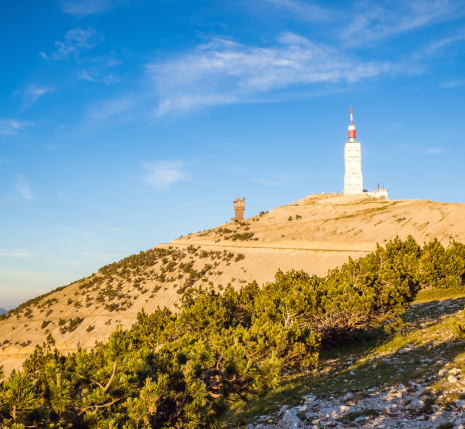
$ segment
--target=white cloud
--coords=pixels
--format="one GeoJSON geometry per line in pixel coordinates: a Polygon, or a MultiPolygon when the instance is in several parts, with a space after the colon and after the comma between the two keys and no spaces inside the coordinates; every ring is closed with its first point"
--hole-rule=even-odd
{"type": "Polygon", "coordinates": [[[115,8],[127,2],[129,0],[59,0],[59,2],[62,12],[76,16],[81,17],[97,13],[102,13],[115,8]]]}
{"type": "Polygon", "coordinates": [[[107,75],[103,75],[99,73],[94,71],[82,70],[77,75],[79,79],[87,80],[93,82],[102,82],[109,86],[114,84],[120,81],[121,80],[117,77],[111,74],[107,75]]]}
{"type": "Polygon", "coordinates": [[[86,230],[82,230],[71,227],[63,227],[58,229],[61,231],[74,233],[73,234],[88,236],[94,236],[95,234],[91,232],[86,230]]]}
{"type": "Polygon", "coordinates": [[[34,198],[29,184],[25,177],[15,172],[4,169],[0,172],[7,175],[2,176],[2,186],[1,191],[5,193],[0,194],[0,205],[14,205],[27,203],[31,202],[34,198]]]}
{"type": "Polygon", "coordinates": [[[309,46],[310,44],[309,40],[306,38],[296,34],[289,32],[285,32],[280,35],[277,40],[282,44],[295,45],[309,46]]]}
{"type": "Polygon", "coordinates": [[[22,94],[23,98],[23,103],[25,107],[29,107],[45,94],[54,90],[53,88],[41,87],[36,86],[35,84],[31,84],[23,90],[16,93],[22,94]]]}
{"type": "Polygon", "coordinates": [[[280,186],[286,183],[287,182],[274,182],[266,180],[260,179],[250,179],[251,181],[263,184],[267,186],[280,186]]]}
{"type": "Polygon", "coordinates": [[[440,148],[429,148],[431,149],[427,149],[426,152],[428,154],[436,154],[444,152],[444,150],[440,148]]]}
{"type": "Polygon", "coordinates": [[[158,189],[167,189],[172,184],[186,178],[186,175],[183,171],[184,164],[179,160],[168,160],[164,161],[148,162],[144,163],[144,168],[149,171],[142,181],[158,189]]]}
{"type": "Polygon", "coordinates": [[[16,173],[15,188],[23,200],[29,201],[33,199],[29,185],[26,179],[21,175],[16,173]]]}
{"type": "Polygon", "coordinates": [[[435,53],[443,48],[464,40],[465,40],[465,31],[461,31],[461,32],[454,36],[441,39],[431,43],[425,50],[426,53],[430,55],[435,53]]]}
{"type": "MultiPolygon", "coordinates": [[[[92,121],[96,122],[100,122],[104,121],[113,116],[121,114],[129,110],[134,107],[136,103],[136,99],[130,96],[124,96],[122,97],[111,100],[107,100],[93,104],[88,109],[88,116],[92,121]]],[[[124,120],[129,120],[127,114],[124,120]]]]}
{"type": "Polygon", "coordinates": [[[48,55],[43,52],[39,53],[44,59],[57,60],[65,60],[72,56],[76,57],[83,51],[88,51],[99,43],[103,41],[103,35],[91,27],[86,30],[78,28],[67,31],[64,42],[59,41],[55,41],[56,51],[48,55]]]}
{"type": "Polygon", "coordinates": [[[371,41],[380,39],[435,23],[458,18],[465,13],[465,8],[463,2],[452,1],[448,0],[412,0],[408,1],[398,0],[382,4],[375,2],[369,3],[365,2],[361,2],[355,5],[352,14],[353,18],[341,33],[341,38],[349,45],[356,45],[371,41]]]}
{"type": "Polygon", "coordinates": [[[34,256],[35,255],[31,254],[29,250],[25,249],[8,249],[0,248],[0,256],[3,257],[8,257],[29,258],[33,258],[34,256]]]}
{"type": "Polygon", "coordinates": [[[367,78],[373,78],[385,73],[398,73],[402,67],[388,63],[364,62],[323,44],[318,44],[293,33],[284,33],[279,37],[277,46],[265,48],[240,44],[230,40],[215,38],[210,43],[199,45],[195,51],[161,63],[147,65],[146,70],[156,84],[159,96],[159,105],[156,114],[161,116],[171,111],[181,111],[199,107],[231,103],[256,101],[257,95],[302,86],[320,84],[351,84],[367,78]]]}
{"type": "Polygon", "coordinates": [[[324,9],[316,5],[308,3],[302,1],[290,0],[264,0],[267,2],[272,3],[282,8],[287,9],[291,12],[295,14],[299,19],[307,21],[330,21],[335,19],[336,12],[328,9],[324,9]]]}
{"type": "Polygon", "coordinates": [[[11,134],[15,134],[19,131],[23,130],[28,127],[34,127],[35,125],[36,124],[30,122],[21,120],[13,119],[0,119],[0,134],[5,135],[11,134]]]}
{"type": "Polygon", "coordinates": [[[465,79],[460,79],[458,80],[454,80],[442,83],[441,86],[442,89],[449,89],[461,86],[465,84],[465,79]]]}

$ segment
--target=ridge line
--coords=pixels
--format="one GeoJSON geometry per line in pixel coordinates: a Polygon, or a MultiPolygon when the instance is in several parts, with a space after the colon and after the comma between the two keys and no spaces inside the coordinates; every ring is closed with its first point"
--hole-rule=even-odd
{"type": "Polygon", "coordinates": [[[209,247],[232,247],[237,248],[260,249],[266,249],[289,250],[296,250],[313,251],[336,252],[350,252],[371,253],[375,250],[370,250],[338,249],[333,249],[311,248],[298,248],[288,247],[266,246],[254,246],[236,245],[232,245],[208,244],[195,242],[183,243],[174,243],[161,243],[158,245],[170,245],[174,246],[177,245],[193,245],[209,247]]]}

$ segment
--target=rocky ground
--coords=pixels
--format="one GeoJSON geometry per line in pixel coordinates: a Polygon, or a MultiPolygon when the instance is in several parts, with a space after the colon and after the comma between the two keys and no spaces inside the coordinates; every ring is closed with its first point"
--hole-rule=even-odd
{"type": "MultiPolygon", "coordinates": [[[[408,427],[413,428],[435,428],[441,424],[445,427],[465,429],[465,400],[457,400],[449,404],[450,411],[438,405],[433,405],[435,389],[430,387],[427,381],[417,382],[412,381],[406,386],[402,384],[392,387],[371,388],[364,393],[356,396],[350,392],[344,395],[329,399],[319,398],[313,395],[307,395],[302,398],[302,404],[293,408],[283,405],[278,413],[273,416],[260,416],[259,423],[247,425],[248,429],[265,429],[278,427],[283,429],[298,428],[343,427],[380,428],[408,427]]],[[[440,371],[439,377],[444,377],[456,386],[455,391],[463,393],[465,381],[460,381],[461,369],[455,368],[449,371],[440,371]]]]}
{"type": "Polygon", "coordinates": [[[407,323],[401,331],[382,340],[371,341],[322,354],[318,378],[306,377],[288,382],[279,392],[269,394],[267,398],[246,406],[232,415],[238,419],[230,427],[245,426],[250,429],[347,427],[378,428],[410,427],[415,428],[465,428],[465,342],[454,334],[454,320],[463,323],[464,297],[417,302],[406,314],[407,323]]]}

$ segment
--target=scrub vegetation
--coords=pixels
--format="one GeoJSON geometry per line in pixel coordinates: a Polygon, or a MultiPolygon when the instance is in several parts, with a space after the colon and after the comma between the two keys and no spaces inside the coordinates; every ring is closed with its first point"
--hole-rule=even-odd
{"type": "MultiPolygon", "coordinates": [[[[409,308],[417,296],[434,291],[456,290],[462,287],[465,270],[465,246],[454,241],[446,249],[436,240],[421,247],[410,237],[403,241],[397,238],[364,257],[329,271],[326,277],[311,276],[302,271],[277,272],[274,280],[260,288],[255,281],[235,290],[229,285],[220,293],[212,287],[194,287],[194,283],[211,271],[219,260],[238,261],[241,257],[230,252],[204,252],[191,245],[184,251],[177,249],[153,249],[106,266],[80,286],[79,292],[69,305],[86,305],[85,291],[95,290],[103,302],[125,300],[125,305],[115,306],[114,311],[130,304],[127,297],[120,297],[119,278],[130,279],[139,295],[148,292],[138,274],[156,264],[162,264],[164,281],[171,281],[175,268],[184,281],[177,312],[159,308],[151,314],[140,312],[134,325],[128,331],[118,327],[107,342],[98,344],[91,350],[81,349],[66,356],[57,351],[52,336],[27,359],[21,371],[14,371],[0,382],[0,427],[20,429],[28,427],[123,428],[212,428],[224,425],[226,419],[233,421],[239,415],[250,417],[246,407],[266,403],[266,399],[290,388],[289,380],[303,378],[305,384],[292,381],[295,391],[309,388],[330,376],[336,390],[341,385],[331,369],[321,369],[321,360],[366,347],[369,338],[377,338],[377,353],[384,353],[390,347],[402,347],[410,340],[407,332],[409,308]],[[187,258],[190,253],[209,260],[202,270],[195,270],[187,258]]],[[[34,312],[50,308],[42,296],[1,317],[27,317],[34,312]]],[[[78,318],[58,321],[64,334],[73,331],[84,320],[78,318]]],[[[458,322],[446,321],[447,326],[459,335],[465,328],[458,322]]],[[[343,376],[349,380],[349,366],[343,376]]]]}

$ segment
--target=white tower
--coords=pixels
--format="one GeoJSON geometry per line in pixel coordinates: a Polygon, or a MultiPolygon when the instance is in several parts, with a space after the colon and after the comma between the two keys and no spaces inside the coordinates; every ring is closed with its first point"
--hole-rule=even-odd
{"type": "Polygon", "coordinates": [[[345,170],[343,195],[355,195],[363,193],[363,182],[361,168],[361,146],[360,142],[355,142],[355,127],[353,124],[353,112],[351,106],[351,123],[348,129],[349,141],[345,143],[344,150],[345,170]]]}

